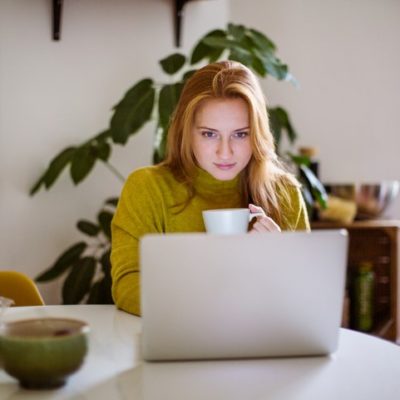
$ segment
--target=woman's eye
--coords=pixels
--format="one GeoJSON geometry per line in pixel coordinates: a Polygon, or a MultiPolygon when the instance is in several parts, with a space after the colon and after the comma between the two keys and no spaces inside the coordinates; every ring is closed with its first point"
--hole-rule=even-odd
{"type": "Polygon", "coordinates": [[[241,132],[237,132],[233,135],[237,138],[242,139],[247,137],[248,136],[248,132],[246,131],[239,131],[241,132]]]}
{"type": "Polygon", "coordinates": [[[207,138],[211,138],[216,137],[216,133],[212,131],[203,131],[201,132],[202,136],[203,136],[207,138]]]}

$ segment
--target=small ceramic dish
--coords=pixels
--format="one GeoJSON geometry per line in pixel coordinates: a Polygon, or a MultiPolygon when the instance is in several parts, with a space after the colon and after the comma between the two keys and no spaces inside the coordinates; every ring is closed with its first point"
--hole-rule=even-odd
{"type": "Polygon", "coordinates": [[[68,376],[76,371],[81,367],[88,349],[88,337],[89,327],[87,323],[78,320],[59,318],[38,318],[4,323],[0,329],[0,364],[8,374],[19,380],[21,386],[31,389],[38,389],[55,388],[64,385],[68,376]]]}

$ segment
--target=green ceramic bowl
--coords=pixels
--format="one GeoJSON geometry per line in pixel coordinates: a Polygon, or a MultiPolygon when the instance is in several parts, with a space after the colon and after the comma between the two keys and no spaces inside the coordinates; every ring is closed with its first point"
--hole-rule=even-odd
{"type": "Polygon", "coordinates": [[[0,363],[6,372],[17,379],[24,388],[35,389],[53,388],[61,386],[66,382],[66,378],[80,368],[87,352],[89,326],[85,322],[72,319],[50,318],[39,318],[5,323],[0,330],[0,363]]]}

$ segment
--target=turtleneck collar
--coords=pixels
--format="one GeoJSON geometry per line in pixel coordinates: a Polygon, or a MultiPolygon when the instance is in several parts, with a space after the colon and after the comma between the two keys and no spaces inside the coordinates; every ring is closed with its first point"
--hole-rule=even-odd
{"type": "Polygon", "coordinates": [[[196,171],[197,175],[194,181],[195,188],[197,193],[211,192],[221,194],[231,194],[239,192],[239,186],[240,178],[239,173],[235,178],[231,180],[219,180],[214,177],[206,171],[200,168],[201,167],[196,167],[196,171]]]}

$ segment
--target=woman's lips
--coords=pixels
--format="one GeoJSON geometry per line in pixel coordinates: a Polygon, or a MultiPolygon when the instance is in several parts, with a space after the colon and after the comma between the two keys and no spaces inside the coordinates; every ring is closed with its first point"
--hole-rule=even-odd
{"type": "Polygon", "coordinates": [[[230,164],[224,163],[214,163],[214,165],[218,168],[222,170],[229,170],[235,167],[236,163],[228,163],[230,164]]]}

